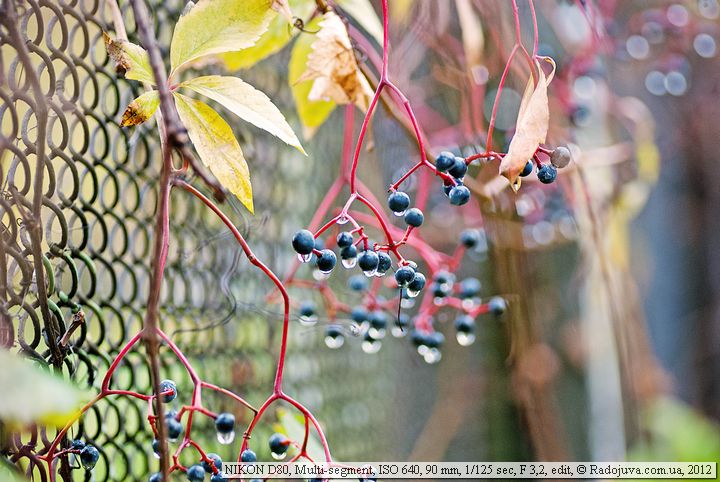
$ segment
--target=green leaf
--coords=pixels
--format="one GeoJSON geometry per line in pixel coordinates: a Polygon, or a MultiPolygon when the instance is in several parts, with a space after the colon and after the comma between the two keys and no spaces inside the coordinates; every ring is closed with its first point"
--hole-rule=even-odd
{"type": "Polygon", "coordinates": [[[34,423],[58,427],[62,427],[77,416],[81,406],[88,398],[86,393],[76,387],[69,382],[35,365],[29,360],[4,350],[0,349],[0,394],[0,420],[11,425],[25,426],[34,423]]]}
{"type": "Polygon", "coordinates": [[[178,20],[174,30],[170,48],[171,77],[183,64],[208,55],[241,50],[252,46],[267,29],[270,22],[277,13],[272,7],[272,0],[199,0],[196,5],[178,20]]]}
{"type": "Polygon", "coordinates": [[[369,34],[381,45],[383,44],[383,29],[382,24],[375,10],[372,6],[369,0],[337,0],[337,4],[356,21],[357,21],[364,30],[369,34]]]}
{"type": "MultiPolygon", "coordinates": [[[[300,120],[303,125],[306,138],[310,138],[321,124],[322,125],[336,107],[335,101],[310,101],[308,97],[313,85],[313,81],[296,82],[305,73],[308,57],[312,51],[312,44],[316,38],[313,34],[302,33],[297,39],[293,47],[289,64],[289,83],[291,87],[300,120]]],[[[319,31],[319,24],[323,17],[317,17],[305,27],[310,31],[319,31]]]]}
{"type": "MultiPolygon", "coordinates": [[[[302,445],[305,434],[305,422],[303,416],[282,408],[276,410],[279,422],[278,431],[282,432],[290,439],[302,445]]],[[[307,447],[308,454],[314,461],[324,460],[324,452],[311,421],[310,424],[310,429],[307,447]]]]}
{"type": "Polygon", "coordinates": [[[241,149],[229,125],[209,106],[201,101],[190,98],[176,92],[174,96],[179,115],[200,158],[222,185],[239,198],[252,214],[254,211],[249,170],[241,149]]]}
{"type": "MultiPolygon", "coordinates": [[[[298,30],[288,23],[287,19],[282,15],[276,15],[270,23],[268,29],[260,38],[256,44],[239,52],[231,52],[220,55],[227,69],[232,71],[250,67],[262,60],[276,53],[285,47],[298,32],[298,30]]],[[[307,18],[311,14],[315,8],[315,4],[313,0],[290,0],[289,5],[292,10],[293,15],[301,19],[307,18]]]]}
{"type": "Polygon", "coordinates": [[[159,95],[158,91],[154,90],[145,93],[133,100],[124,111],[120,125],[123,127],[141,124],[149,119],[155,112],[159,106],[159,95]]]}
{"type": "Polygon", "coordinates": [[[184,82],[179,86],[187,88],[216,101],[244,120],[274,135],[305,154],[300,142],[280,111],[264,93],[235,77],[213,75],[200,77],[184,82]]]}
{"type": "Polygon", "coordinates": [[[122,40],[113,40],[107,33],[103,32],[103,36],[107,52],[118,68],[124,71],[124,76],[129,79],[155,84],[155,79],[150,64],[149,57],[146,50],[135,44],[122,40]]]}

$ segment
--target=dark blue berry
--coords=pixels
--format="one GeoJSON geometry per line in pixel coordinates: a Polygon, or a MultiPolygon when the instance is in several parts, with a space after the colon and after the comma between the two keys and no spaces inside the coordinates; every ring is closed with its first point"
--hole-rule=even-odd
{"type": "Polygon", "coordinates": [[[545,164],[537,171],[537,176],[541,183],[548,184],[554,182],[557,176],[557,169],[549,164],[545,164]]]}
{"type": "Polygon", "coordinates": [[[308,230],[303,229],[295,233],[292,239],[292,245],[295,251],[299,254],[304,255],[308,255],[312,252],[315,247],[315,241],[313,233],[308,230]]]}
{"type": "Polygon", "coordinates": [[[464,158],[460,157],[456,157],[454,161],[453,166],[449,169],[448,173],[455,178],[460,179],[464,177],[467,172],[468,168],[464,158]]]}
{"type": "Polygon", "coordinates": [[[159,455],[160,453],[160,443],[158,439],[153,439],[152,444],[152,448],[154,453],[159,455]]]}
{"type": "Polygon", "coordinates": [[[357,249],[354,245],[350,245],[350,246],[343,247],[340,252],[341,259],[347,260],[356,258],[358,253],[357,249]]]}
{"type": "Polygon", "coordinates": [[[379,259],[378,255],[375,251],[371,250],[366,250],[358,257],[358,264],[361,270],[371,272],[377,269],[379,263],[379,259]]]}
{"type": "Polygon", "coordinates": [[[451,191],[454,186],[453,184],[444,184],[443,187],[443,191],[446,196],[449,197],[451,191]]]}
{"type": "Polygon", "coordinates": [[[443,151],[437,156],[435,164],[436,168],[439,172],[446,172],[454,166],[455,162],[455,157],[453,153],[447,151],[443,151]]]}
{"type": "Polygon", "coordinates": [[[460,298],[471,298],[476,296],[480,293],[481,287],[481,283],[478,279],[474,278],[465,278],[460,284],[460,298]]]}
{"type": "Polygon", "coordinates": [[[450,273],[446,271],[438,271],[434,276],[433,281],[434,281],[440,284],[451,284],[453,279],[453,275],[450,273]]]}
{"type": "Polygon", "coordinates": [[[492,297],[488,303],[488,307],[490,312],[496,315],[500,315],[504,313],[507,309],[507,305],[505,299],[501,297],[492,297]]]}
{"type": "MultiPolygon", "coordinates": [[[[213,453],[206,454],[208,459],[212,460],[214,464],[218,471],[222,470],[222,461],[221,457],[217,454],[213,453]]],[[[213,470],[210,464],[206,461],[202,459],[201,464],[206,473],[213,473],[213,470]]]]}
{"type": "Polygon", "coordinates": [[[186,474],[188,480],[192,482],[200,482],[204,480],[205,475],[205,471],[201,465],[196,464],[188,468],[186,474]]]}
{"type": "Polygon", "coordinates": [[[351,290],[356,291],[362,291],[368,288],[368,282],[367,278],[361,275],[353,275],[348,280],[348,285],[351,290]]]}
{"type": "Polygon", "coordinates": [[[410,205],[410,200],[409,196],[405,192],[397,191],[390,194],[388,198],[388,206],[390,210],[396,213],[402,213],[408,209],[410,205]]]}
{"type": "Polygon", "coordinates": [[[343,248],[350,246],[353,244],[354,239],[352,234],[348,232],[340,232],[337,236],[336,240],[338,247],[343,248]]]}
{"type": "Polygon", "coordinates": [[[169,403],[175,399],[177,395],[177,388],[175,383],[171,380],[163,380],[160,384],[159,389],[161,394],[161,401],[165,403],[169,403]],[[168,393],[162,394],[165,392],[170,392],[168,393]]]}
{"type": "Polygon", "coordinates": [[[461,232],[460,239],[461,244],[465,247],[470,249],[475,248],[478,244],[480,240],[480,234],[478,230],[472,229],[468,229],[461,232]]]}
{"type": "Polygon", "coordinates": [[[468,315],[463,315],[456,318],[454,323],[455,327],[458,332],[466,333],[470,333],[474,332],[475,328],[475,322],[473,318],[468,315]]]}
{"type": "Polygon", "coordinates": [[[378,254],[378,264],[377,271],[380,273],[385,273],[389,270],[392,265],[392,260],[390,256],[386,252],[380,251],[378,254]]]}
{"type": "Polygon", "coordinates": [[[416,292],[422,291],[426,284],[426,279],[423,274],[419,272],[415,272],[413,280],[408,284],[407,289],[416,292]]]}
{"type": "Polygon", "coordinates": [[[450,192],[449,197],[451,204],[459,206],[466,204],[469,200],[471,196],[470,190],[466,186],[462,185],[457,185],[452,188],[450,192]]]}
{"type": "Polygon", "coordinates": [[[378,329],[384,329],[387,325],[387,318],[386,314],[382,311],[379,310],[375,310],[370,313],[369,320],[371,327],[378,329]]]}
{"type": "Polygon", "coordinates": [[[317,259],[316,264],[317,268],[322,272],[327,273],[331,271],[335,266],[337,259],[335,253],[331,250],[327,249],[323,249],[317,259]]]}
{"type": "Polygon", "coordinates": [[[149,482],[162,482],[163,478],[161,473],[158,472],[151,475],[149,479],[149,482]]]}
{"type": "Polygon", "coordinates": [[[279,433],[275,433],[270,436],[268,441],[271,452],[275,454],[280,455],[284,454],[288,449],[290,443],[288,439],[283,435],[279,433]]]}
{"type": "Polygon", "coordinates": [[[166,419],[171,418],[176,418],[178,413],[176,410],[169,410],[164,413],[166,419]]]}
{"type": "Polygon", "coordinates": [[[395,320],[395,325],[403,328],[406,327],[409,323],[409,315],[406,313],[400,313],[400,314],[395,320]]]}
{"type": "Polygon", "coordinates": [[[410,335],[410,339],[414,346],[419,347],[417,346],[427,345],[427,334],[418,330],[412,329],[410,335]]]}
{"type": "Polygon", "coordinates": [[[444,335],[439,332],[432,332],[426,336],[425,345],[431,348],[438,348],[444,343],[445,339],[444,335]]]}
{"type": "Polygon", "coordinates": [[[71,445],[71,449],[76,450],[81,450],[85,447],[85,443],[81,440],[80,439],[76,439],[72,441],[71,445]]]}
{"type": "Polygon", "coordinates": [[[408,285],[415,277],[415,271],[412,267],[408,266],[401,266],[395,273],[395,279],[399,286],[404,287],[408,285]]]}
{"type": "Polygon", "coordinates": [[[562,168],[566,167],[569,163],[571,159],[571,155],[569,149],[563,146],[559,146],[551,153],[550,157],[550,161],[553,166],[557,168],[562,168]]]}
{"type": "Polygon", "coordinates": [[[167,424],[168,438],[171,439],[177,439],[181,435],[183,431],[183,427],[182,423],[173,418],[169,418],[166,420],[167,424]]]}
{"type": "Polygon", "coordinates": [[[225,412],[218,415],[215,421],[215,425],[218,432],[223,433],[228,433],[234,431],[235,418],[233,414],[225,412]]]}
{"type": "Polygon", "coordinates": [[[226,480],[222,474],[223,473],[218,472],[217,474],[213,474],[211,477],[210,482],[222,482],[226,480]]]}
{"type": "Polygon", "coordinates": [[[341,326],[337,325],[329,325],[326,329],[325,335],[332,338],[342,337],[343,335],[343,331],[341,326]]]}
{"type": "Polygon", "coordinates": [[[368,320],[369,315],[367,310],[361,306],[357,306],[352,308],[350,316],[352,320],[358,323],[362,323],[368,320]]]}
{"type": "Polygon", "coordinates": [[[410,208],[405,214],[404,219],[406,223],[410,226],[415,227],[419,227],[423,224],[424,220],[424,216],[421,210],[417,208],[410,208]]]}
{"type": "Polygon", "coordinates": [[[97,448],[92,445],[87,444],[80,452],[79,456],[83,467],[88,470],[93,469],[99,459],[100,454],[97,448]]]}
{"type": "Polygon", "coordinates": [[[434,297],[439,298],[444,298],[450,294],[450,287],[445,284],[433,282],[430,287],[434,297]]]}
{"type": "Polygon", "coordinates": [[[520,174],[521,177],[525,177],[531,174],[533,170],[533,162],[529,160],[525,165],[521,173],[520,174]]]}
{"type": "Polygon", "coordinates": [[[253,451],[249,449],[245,449],[241,454],[241,461],[244,462],[250,463],[251,462],[255,462],[257,461],[257,457],[254,451],[253,451]]]}
{"type": "Polygon", "coordinates": [[[309,300],[301,302],[299,309],[299,315],[302,317],[309,318],[315,315],[316,311],[316,307],[314,302],[309,300]]]}

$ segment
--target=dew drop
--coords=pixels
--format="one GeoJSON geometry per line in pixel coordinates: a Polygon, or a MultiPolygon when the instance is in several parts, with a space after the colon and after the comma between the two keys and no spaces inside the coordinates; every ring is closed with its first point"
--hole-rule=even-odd
{"type": "Polygon", "coordinates": [[[300,323],[304,326],[313,326],[317,323],[318,319],[319,318],[315,315],[312,315],[308,316],[300,316],[299,319],[300,323]]]}
{"type": "Polygon", "coordinates": [[[473,309],[476,305],[477,301],[475,298],[469,298],[462,300],[461,304],[463,309],[468,311],[473,309]]]}
{"type": "Polygon", "coordinates": [[[433,299],[433,303],[437,306],[443,306],[447,304],[447,299],[444,297],[436,297],[433,299]]]}
{"type": "Polygon", "coordinates": [[[232,443],[235,437],[235,431],[232,431],[228,432],[217,432],[217,438],[218,442],[224,445],[228,445],[228,444],[232,443]]]}
{"type": "Polygon", "coordinates": [[[298,254],[297,256],[300,262],[305,263],[309,262],[311,260],[312,256],[312,254],[302,255],[303,254],[298,254]]]}
{"type": "Polygon", "coordinates": [[[313,278],[318,281],[322,281],[323,280],[328,279],[329,275],[330,272],[324,272],[317,269],[314,269],[312,273],[313,278]]]}
{"type": "Polygon", "coordinates": [[[386,330],[383,328],[378,328],[370,327],[368,330],[368,335],[374,339],[378,340],[384,338],[386,334],[386,330]]]}
{"type": "Polygon", "coordinates": [[[424,359],[426,363],[430,364],[434,364],[440,361],[442,357],[441,351],[436,348],[430,348],[426,354],[424,355],[424,359]]]}
{"type": "Polygon", "coordinates": [[[420,356],[425,356],[428,352],[429,351],[429,347],[423,344],[422,344],[417,347],[418,354],[422,355],[420,356]]]}
{"type": "Polygon", "coordinates": [[[333,349],[337,349],[343,346],[345,341],[344,337],[340,335],[336,335],[338,336],[326,336],[324,341],[327,347],[333,349]]]}
{"type": "Polygon", "coordinates": [[[378,269],[375,269],[371,270],[363,271],[363,274],[367,277],[372,277],[376,274],[377,270],[378,269]]]}
{"type": "Polygon", "coordinates": [[[456,338],[458,342],[461,346],[469,346],[473,344],[476,338],[474,334],[460,331],[456,333],[456,338]]]}
{"type": "Polygon", "coordinates": [[[160,459],[160,454],[154,451],[153,450],[153,455],[156,459],[160,459]]]}
{"type": "Polygon", "coordinates": [[[407,296],[411,298],[414,298],[418,296],[420,292],[415,290],[407,289],[406,292],[407,296]]]}
{"type": "Polygon", "coordinates": [[[401,338],[406,336],[407,332],[407,330],[402,327],[398,326],[394,326],[391,331],[392,336],[396,338],[401,338]]]}
{"type": "Polygon", "coordinates": [[[383,271],[376,270],[375,274],[373,275],[376,277],[382,277],[386,275],[386,273],[387,272],[383,271]]]}
{"type": "Polygon", "coordinates": [[[353,257],[353,258],[342,259],[342,264],[345,268],[350,269],[355,267],[357,263],[357,257],[353,257]]]}
{"type": "Polygon", "coordinates": [[[362,342],[362,351],[368,354],[372,354],[376,353],[380,350],[381,346],[381,342],[377,340],[366,340],[362,342]]]}
{"type": "Polygon", "coordinates": [[[282,460],[286,457],[287,453],[288,452],[281,453],[277,453],[271,452],[271,456],[276,460],[282,460]]]}
{"type": "Polygon", "coordinates": [[[399,217],[404,215],[406,212],[406,210],[402,210],[404,211],[393,211],[393,213],[394,215],[399,217]]]}

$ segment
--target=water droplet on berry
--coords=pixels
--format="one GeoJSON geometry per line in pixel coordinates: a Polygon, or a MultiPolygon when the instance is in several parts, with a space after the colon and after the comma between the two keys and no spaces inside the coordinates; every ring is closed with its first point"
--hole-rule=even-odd
{"type": "Polygon", "coordinates": [[[279,453],[271,452],[271,456],[276,460],[282,460],[286,457],[287,453],[288,452],[279,453]]]}
{"type": "Polygon", "coordinates": [[[436,348],[430,348],[424,356],[424,359],[426,363],[430,364],[434,364],[440,361],[442,357],[441,351],[436,348]]]}
{"type": "Polygon", "coordinates": [[[468,311],[473,309],[476,305],[477,301],[475,298],[469,298],[462,300],[461,304],[463,309],[468,311]]]}
{"type": "Polygon", "coordinates": [[[156,459],[160,459],[160,454],[157,452],[153,451],[153,455],[156,459]]]}
{"type": "Polygon", "coordinates": [[[412,308],[415,304],[415,299],[411,298],[402,298],[401,301],[401,308],[406,309],[412,308]]]}
{"type": "Polygon", "coordinates": [[[381,347],[381,342],[378,340],[364,340],[361,346],[364,353],[371,354],[377,353],[381,347]]]}
{"type": "Polygon", "coordinates": [[[373,269],[371,270],[363,271],[363,274],[368,277],[372,277],[376,274],[377,270],[378,269],[373,269]]]}
{"type": "Polygon", "coordinates": [[[321,281],[329,278],[330,271],[325,272],[318,270],[320,269],[314,269],[312,273],[313,278],[317,281],[321,281]]]}
{"type": "Polygon", "coordinates": [[[473,344],[476,338],[474,334],[460,331],[456,333],[457,342],[462,346],[469,346],[473,344]]]}
{"type": "Polygon", "coordinates": [[[232,431],[228,432],[217,432],[217,438],[218,442],[224,445],[228,445],[228,444],[232,443],[235,437],[235,431],[232,431]]]}
{"type": "Polygon", "coordinates": [[[420,292],[421,291],[412,290],[408,288],[406,291],[407,296],[411,298],[414,298],[418,296],[420,292]]]}
{"type": "Polygon", "coordinates": [[[298,254],[297,256],[300,262],[305,263],[309,262],[312,257],[312,254],[302,255],[303,254],[298,254]]]}
{"type": "Polygon", "coordinates": [[[300,323],[304,326],[312,326],[316,324],[319,318],[315,315],[308,315],[310,316],[301,315],[299,318],[300,323]]]}
{"type": "Polygon", "coordinates": [[[404,215],[407,211],[408,210],[405,210],[401,211],[393,211],[393,213],[394,215],[399,217],[404,215]]]}
{"type": "Polygon", "coordinates": [[[418,344],[417,350],[418,354],[422,356],[424,356],[428,353],[429,349],[429,347],[423,344],[419,345],[418,344]]]}
{"type": "Polygon", "coordinates": [[[373,275],[376,277],[382,277],[386,275],[386,273],[387,272],[383,271],[376,270],[375,274],[373,275]]]}
{"type": "Polygon", "coordinates": [[[354,258],[343,259],[341,260],[344,267],[348,269],[354,268],[357,264],[357,257],[352,257],[354,258]]]}
{"type": "Polygon", "coordinates": [[[341,334],[336,336],[326,336],[324,341],[327,347],[333,349],[337,349],[343,346],[345,341],[344,337],[341,334]]]}
{"type": "Polygon", "coordinates": [[[392,335],[397,338],[401,338],[406,336],[407,332],[408,331],[399,326],[394,326],[391,331],[392,335]]]}
{"type": "Polygon", "coordinates": [[[386,334],[386,330],[383,328],[378,328],[370,327],[368,330],[368,335],[374,339],[378,340],[384,338],[386,334]]]}

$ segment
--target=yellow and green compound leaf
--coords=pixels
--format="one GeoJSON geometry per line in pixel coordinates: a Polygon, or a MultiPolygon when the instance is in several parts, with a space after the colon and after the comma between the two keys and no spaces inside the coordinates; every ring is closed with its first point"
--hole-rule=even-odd
{"type": "Polygon", "coordinates": [[[187,88],[216,101],[244,120],[274,135],[288,144],[305,153],[299,140],[281,112],[264,93],[236,77],[222,76],[213,75],[194,78],[179,85],[187,88]]]}
{"type": "Polygon", "coordinates": [[[103,37],[108,54],[118,67],[124,71],[124,76],[128,79],[154,84],[155,80],[150,63],[147,51],[141,47],[128,41],[112,39],[107,33],[103,32],[103,37]]]}
{"type": "Polygon", "coordinates": [[[236,139],[230,126],[209,106],[203,102],[175,92],[174,97],[178,113],[201,160],[210,170],[220,183],[239,199],[251,213],[254,211],[249,169],[239,144],[236,139]]]}
{"type": "Polygon", "coordinates": [[[267,29],[270,22],[278,13],[272,9],[272,0],[201,0],[177,21],[170,45],[171,75],[184,64],[208,55],[241,50],[253,46],[260,37],[267,29]]]}
{"type": "Polygon", "coordinates": [[[138,125],[143,123],[153,116],[159,105],[159,96],[158,91],[154,90],[145,93],[133,100],[124,111],[120,125],[124,127],[138,125]]]}
{"type": "MultiPolygon", "coordinates": [[[[313,86],[313,81],[297,82],[306,70],[308,58],[312,51],[312,45],[317,36],[303,32],[298,37],[293,47],[289,67],[289,82],[292,89],[298,115],[303,126],[306,138],[310,138],[321,124],[322,125],[336,107],[335,102],[323,100],[317,101],[312,101],[308,99],[311,90],[313,86]]],[[[317,17],[305,27],[310,31],[317,31],[322,17],[317,17]]]]}

